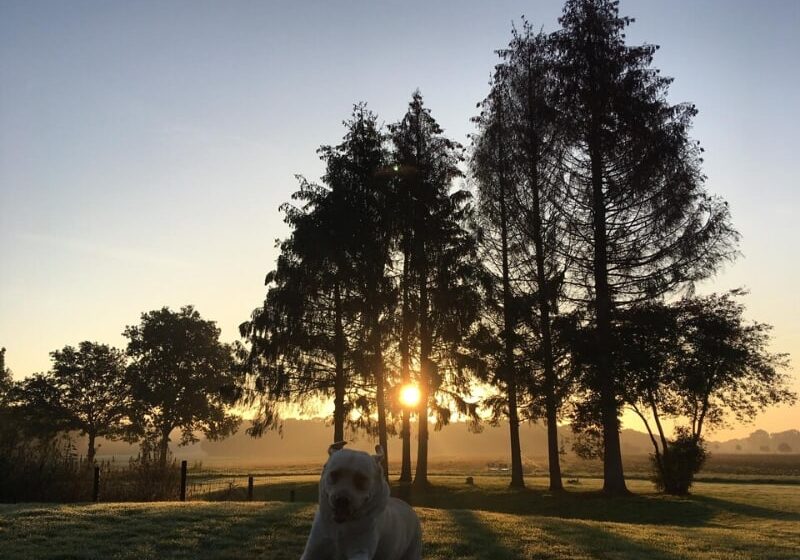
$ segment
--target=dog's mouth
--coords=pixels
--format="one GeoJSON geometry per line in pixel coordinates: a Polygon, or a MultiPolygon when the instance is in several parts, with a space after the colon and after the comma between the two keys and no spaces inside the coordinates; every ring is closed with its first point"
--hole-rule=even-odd
{"type": "Polygon", "coordinates": [[[350,518],[350,514],[349,509],[343,508],[338,509],[333,509],[333,516],[335,523],[342,523],[346,521],[350,518]]]}

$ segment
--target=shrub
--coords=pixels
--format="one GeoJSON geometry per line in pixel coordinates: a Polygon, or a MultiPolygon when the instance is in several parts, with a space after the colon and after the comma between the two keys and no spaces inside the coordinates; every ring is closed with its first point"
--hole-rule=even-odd
{"type": "Polygon", "coordinates": [[[654,481],[658,489],[669,494],[684,495],[688,493],[693,483],[695,475],[700,471],[708,456],[704,441],[693,436],[685,429],[678,429],[676,437],[668,446],[660,456],[650,455],[654,471],[654,481]]]}
{"type": "Polygon", "coordinates": [[[110,463],[101,464],[100,488],[99,497],[101,501],[165,501],[178,500],[180,492],[180,469],[174,460],[165,467],[160,465],[155,447],[146,442],[142,446],[138,456],[130,459],[126,467],[116,468],[110,463]]]}
{"type": "Polygon", "coordinates": [[[91,498],[92,480],[91,472],[76,456],[72,442],[66,435],[50,438],[10,438],[7,432],[0,445],[0,502],[39,501],[85,501],[91,498]]]}

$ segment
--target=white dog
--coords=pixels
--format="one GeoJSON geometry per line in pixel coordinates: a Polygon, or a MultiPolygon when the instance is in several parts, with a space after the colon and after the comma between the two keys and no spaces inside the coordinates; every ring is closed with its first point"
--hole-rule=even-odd
{"type": "Polygon", "coordinates": [[[319,507],[301,560],[421,560],[421,528],[417,516],[411,507],[401,500],[390,497],[389,487],[383,475],[381,464],[383,456],[381,446],[376,447],[377,455],[372,456],[364,452],[342,449],[346,442],[338,442],[328,447],[329,458],[323,469],[319,487],[319,507]]]}

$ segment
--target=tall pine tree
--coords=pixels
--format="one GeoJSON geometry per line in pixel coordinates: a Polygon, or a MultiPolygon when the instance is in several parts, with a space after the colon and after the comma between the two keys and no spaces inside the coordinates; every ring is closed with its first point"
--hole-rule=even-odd
{"type": "Polygon", "coordinates": [[[619,437],[620,392],[611,357],[614,311],[633,302],[657,298],[713,274],[722,261],[732,256],[736,235],[730,224],[727,204],[705,191],[699,145],[687,135],[696,110],[691,104],[672,105],[666,100],[670,78],[663,77],[651,66],[656,47],[652,45],[628,46],[623,31],[633,20],[620,16],[616,0],[567,0],[560,22],[562,27],[556,34],[559,56],[561,110],[571,127],[565,172],[568,176],[562,208],[573,242],[571,282],[582,291],[591,311],[594,330],[594,360],[590,384],[600,412],[604,445],[604,490],[609,493],[626,493],[619,437]]]}

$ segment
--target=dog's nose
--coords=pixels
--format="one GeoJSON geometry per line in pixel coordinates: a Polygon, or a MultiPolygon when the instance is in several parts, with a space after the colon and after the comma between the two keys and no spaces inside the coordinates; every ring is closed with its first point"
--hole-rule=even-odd
{"type": "Polygon", "coordinates": [[[349,508],[349,501],[348,497],[344,496],[337,496],[333,501],[333,505],[335,509],[340,510],[345,510],[349,508]]]}

